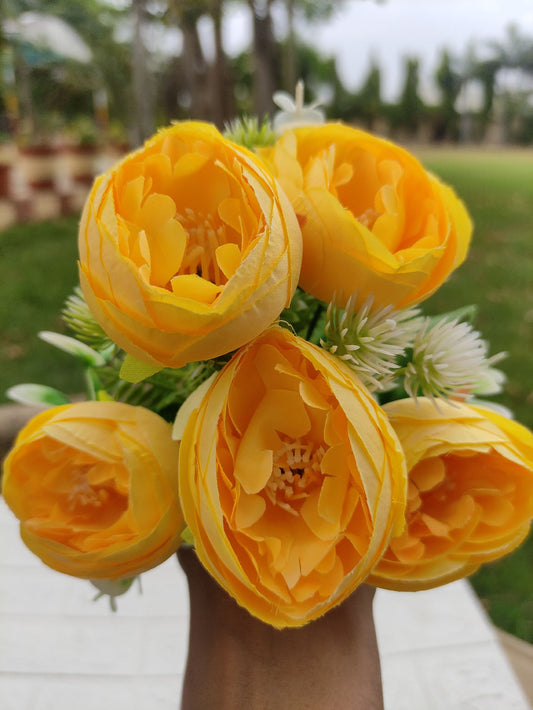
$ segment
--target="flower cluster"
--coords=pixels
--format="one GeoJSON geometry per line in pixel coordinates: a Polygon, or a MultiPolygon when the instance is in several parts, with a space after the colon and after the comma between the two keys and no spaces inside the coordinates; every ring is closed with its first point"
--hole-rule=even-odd
{"type": "Polygon", "coordinates": [[[295,101],[276,95],[281,110],[272,126],[249,119],[232,124],[225,135],[203,122],[181,122],[163,130],[96,180],[84,209],[79,230],[79,290],[65,302],[64,317],[74,337],[47,333],[42,338],[76,356],[85,369],[89,401],[73,403],[63,394],[35,384],[11,388],[14,400],[39,402],[47,408],[21,431],[4,465],[3,496],[20,521],[22,539],[50,568],[94,581],[101,594],[119,595],[131,586],[133,578],[171,556],[182,543],[193,544],[204,567],[249,612],[274,627],[299,626],[325,613],[365,581],[394,589],[422,589],[463,576],[514,548],[526,536],[533,513],[533,436],[526,428],[476,403],[473,396],[497,391],[503,381],[487,346],[462,313],[426,318],[418,308],[466,258],[472,226],[463,202],[406,151],[385,140],[342,124],[326,123],[317,107],[304,107],[302,86],[295,101]]]}

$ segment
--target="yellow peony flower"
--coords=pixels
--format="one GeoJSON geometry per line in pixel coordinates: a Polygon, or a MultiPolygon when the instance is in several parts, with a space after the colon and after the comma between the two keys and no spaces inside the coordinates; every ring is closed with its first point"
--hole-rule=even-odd
{"type": "Polygon", "coordinates": [[[398,534],[403,526],[406,482],[404,455],[383,411],[342,361],[275,325],[237,353],[215,379],[193,395],[176,422],[176,436],[182,439],[180,453],[180,494],[186,520],[193,534],[198,556],[211,575],[250,613],[275,627],[300,626],[338,604],[362,582],[385,550],[392,532],[398,534]]]}
{"type": "Polygon", "coordinates": [[[136,359],[156,367],[182,367],[185,363],[220,356],[246,343],[271,324],[290,301],[297,285],[301,261],[301,234],[291,205],[273,178],[256,156],[225,139],[213,126],[197,122],[183,122],[162,131],[95,181],[84,210],[79,231],[80,275],[82,290],[94,317],[117,344],[136,359]]]}
{"type": "Polygon", "coordinates": [[[405,531],[391,541],[389,548],[374,570],[370,580],[374,585],[397,590],[416,590],[434,587],[470,574],[484,562],[499,558],[517,547],[527,534],[533,513],[533,435],[525,427],[488,409],[438,401],[438,410],[428,398],[420,398],[416,401],[409,399],[392,402],[384,407],[399,437],[405,452],[409,474],[408,498],[405,531]]]}
{"type": "Polygon", "coordinates": [[[171,437],[171,425],[149,410],[115,402],[85,402],[48,409],[33,418],[21,432],[5,462],[2,492],[7,503],[20,521],[22,539],[29,548],[49,566],[61,572],[82,578],[115,579],[131,577],[158,565],[178,549],[184,524],[178,494],[178,468],[179,446],[171,437]]]}
{"type": "Polygon", "coordinates": [[[335,294],[342,307],[353,292],[357,291],[359,306],[371,295],[378,306],[404,307],[420,302],[432,294],[465,258],[472,230],[471,222],[464,206],[451,189],[429,174],[412,155],[392,143],[348,126],[329,123],[285,132],[274,148],[261,150],[261,155],[270,165],[293,204],[302,228],[304,247],[300,286],[307,292],[324,301],[331,301],[335,294]]]}

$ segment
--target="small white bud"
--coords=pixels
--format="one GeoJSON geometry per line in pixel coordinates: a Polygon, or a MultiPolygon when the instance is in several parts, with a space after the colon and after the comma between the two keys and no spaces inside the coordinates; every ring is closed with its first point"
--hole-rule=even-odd
{"type": "Polygon", "coordinates": [[[274,92],[273,101],[281,110],[274,115],[273,122],[273,128],[275,132],[279,134],[286,130],[296,128],[301,126],[324,123],[325,119],[325,115],[323,111],[318,108],[318,103],[316,102],[308,106],[304,105],[304,82],[300,79],[296,86],[295,95],[294,99],[288,92],[280,91],[274,92]]]}

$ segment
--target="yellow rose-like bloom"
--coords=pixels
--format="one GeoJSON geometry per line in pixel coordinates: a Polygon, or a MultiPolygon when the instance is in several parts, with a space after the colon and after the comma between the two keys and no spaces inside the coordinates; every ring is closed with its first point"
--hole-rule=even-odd
{"type": "Polygon", "coordinates": [[[47,410],[33,418],[20,433],[4,464],[3,493],[5,500],[20,521],[21,535],[25,544],[51,568],[76,577],[99,579],[115,579],[131,577],[159,564],[177,550],[184,525],[178,494],[178,468],[179,446],[172,438],[172,426],[150,410],[115,402],[85,402],[62,406],[47,410]]]}
{"type": "Polygon", "coordinates": [[[392,532],[399,533],[404,517],[406,476],[403,452],[387,418],[363,386],[340,360],[275,325],[235,355],[213,382],[202,400],[186,407],[190,413],[180,448],[180,492],[185,518],[194,536],[198,557],[217,581],[250,613],[275,627],[298,626],[319,616],[350,594],[364,579],[385,550],[392,532]]]}
{"type": "Polygon", "coordinates": [[[391,541],[389,548],[369,579],[378,586],[399,590],[418,590],[437,586],[472,573],[484,562],[496,559],[513,550],[527,535],[533,512],[533,434],[524,427],[488,409],[438,401],[438,411],[431,399],[419,398],[418,403],[410,399],[388,403],[384,408],[399,437],[405,452],[409,474],[408,502],[406,512],[407,525],[404,533],[391,541]]]}
{"type": "Polygon", "coordinates": [[[344,305],[351,294],[357,290],[359,305],[372,294],[377,305],[403,307],[418,303],[432,294],[465,258],[472,230],[470,219],[462,203],[451,190],[426,171],[414,157],[395,144],[362,131],[340,124],[327,124],[286,131],[274,148],[262,150],[262,155],[271,166],[294,206],[302,228],[304,247],[300,285],[307,292],[324,301],[331,301],[334,296],[344,305]]]}
{"type": "Polygon", "coordinates": [[[256,156],[225,139],[213,126],[196,122],[181,122],[163,131],[96,180],[84,209],[79,232],[80,276],[82,290],[93,314],[109,336],[130,355],[153,366],[181,367],[188,362],[212,358],[231,351],[250,340],[271,324],[290,301],[297,285],[301,261],[301,233],[291,205],[271,175],[256,156]]]}

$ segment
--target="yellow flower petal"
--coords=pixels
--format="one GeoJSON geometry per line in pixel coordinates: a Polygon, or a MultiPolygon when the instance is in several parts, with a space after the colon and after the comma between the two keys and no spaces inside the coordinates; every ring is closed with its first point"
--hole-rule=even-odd
{"type": "Polygon", "coordinates": [[[533,435],[524,427],[489,410],[440,400],[437,408],[431,400],[420,397],[416,403],[412,399],[392,402],[384,407],[399,437],[405,452],[409,471],[411,497],[415,504],[407,506],[406,517],[407,530],[400,538],[394,539],[370,576],[371,583],[388,588],[414,590],[437,586],[472,573],[485,561],[495,559],[511,551],[524,539],[533,515],[533,435]]]}
{"type": "Polygon", "coordinates": [[[222,290],[220,286],[218,286],[195,274],[189,275],[181,275],[174,277],[171,281],[172,288],[174,295],[183,298],[188,298],[197,302],[207,304],[212,304],[222,290]]]}
{"type": "Polygon", "coordinates": [[[227,279],[231,278],[241,263],[241,252],[238,246],[232,243],[227,243],[216,248],[215,255],[217,262],[221,270],[227,279]]]}
{"type": "Polygon", "coordinates": [[[413,470],[410,476],[410,480],[414,482],[418,490],[422,492],[430,490],[444,480],[446,473],[446,469],[444,464],[440,458],[423,459],[413,470]]]}
{"type": "Polygon", "coordinates": [[[309,430],[310,422],[304,407],[297,393],[284,390],[268,390],[251,418],[237,453],[234,474],[247,493],[256,493],[264,487],[272,472],[274,449],[278,447],[280,440],[278,434],[281,433],[295,439],[306,434],[309,430]]]}
{"type": "Polygon", "coordinates": [[[235,524],[237,528],[245,529],[251,526],[261,518],[266,508],[266,502],[261,496],[255,495],[248,495],[244,492],[240,494],[240,495],[237,505],[235,517],[235,524]]]}

